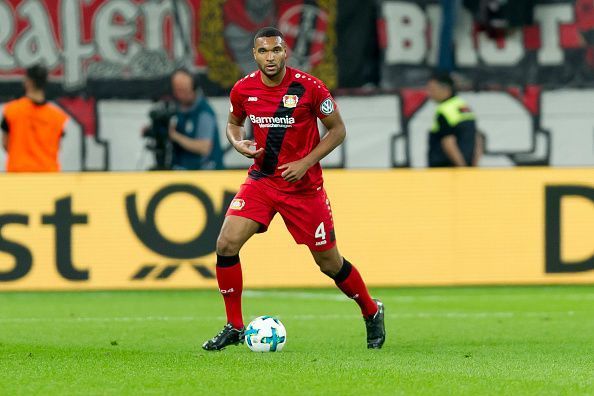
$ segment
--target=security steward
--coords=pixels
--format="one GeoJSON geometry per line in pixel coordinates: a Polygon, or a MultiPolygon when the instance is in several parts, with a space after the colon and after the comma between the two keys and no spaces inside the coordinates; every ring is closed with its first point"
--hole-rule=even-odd
{"type": "Polygon", "coordinates": [[[429,135],[428,163],[430,167],[454,167],[477,166],[482,150],[482,139],[476,128],[475,115],[464,100],[457,96],[453,79],[447,72],[434,72],[426,85],[428,96],[438,104],[433,125],[429,135]]]}

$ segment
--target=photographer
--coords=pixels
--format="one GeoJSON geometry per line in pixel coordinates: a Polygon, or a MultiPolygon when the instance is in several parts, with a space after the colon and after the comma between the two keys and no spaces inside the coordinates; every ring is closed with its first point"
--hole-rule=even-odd
{"type": "Polygon", "coordinates": [[[166,102],[162,102],[158,108],[151,111],[150,115],[153,122],[153,134],[156,139],[156,149],[157,169],[190,170],[204,170],[223,169],[222,152],[219,140],[219,135],[214,112],[204,96],[199,94],[193,76],[186,70],[180,70],[173,73],[171,80],[173,97],[176,103],[175,109],[170,107],[166,102]],[[167,128],[155,128],[155,124],[163,125],[162,120],[166,120],[167,128]],[[172,152],[169,157],[167,147],[170,143],[172,152]]]}

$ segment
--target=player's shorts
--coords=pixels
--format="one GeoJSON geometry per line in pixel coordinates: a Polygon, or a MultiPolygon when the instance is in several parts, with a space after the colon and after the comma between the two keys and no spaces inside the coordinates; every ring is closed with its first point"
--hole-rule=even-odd
{"type": "Polygon", "coordinates": [[[253,180],[248,183],[243,183],[228,209],[225,216],[233,215],[248,218],[261,224],[259,232],[265,232],[276,213],[280,214],[296,243],[306,245],[313,251],[325,251],[334,247],[336,243],[332,214],[329,200],[324,189],[320,186],[316,191],[305,193],[285,193],[253,180]]]}

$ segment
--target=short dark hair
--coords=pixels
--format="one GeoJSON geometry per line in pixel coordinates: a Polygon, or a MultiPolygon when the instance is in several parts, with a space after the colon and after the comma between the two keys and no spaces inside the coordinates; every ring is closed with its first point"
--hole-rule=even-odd
{"type": "Polygon", "coordinates": [[[451,76],[449,72],[444,71],[440,70],[436,70],[432,72],[430,79],[439,83],[446,86],[451,89],[453,93],[456,91],[455,87],[455,83],[451,76]]]}
{"type": "Polygon", "coordinates": [[[48,71],[46,67],[40,64],[37,64],[26,69],[26,77],[31,80],[34,86],[38,89],[44,89],[47,83],[48,77],[48,71]]]}
{"type": "Polygon", "coordinates": [[[284,40],[284,36],[281,31],[276,28],[272,27],[264,27],[257,32],[254,37],[254,47],[256,46],[255,41],[256,43],[256,39],[263,37],[279,37],[284,40]]]}

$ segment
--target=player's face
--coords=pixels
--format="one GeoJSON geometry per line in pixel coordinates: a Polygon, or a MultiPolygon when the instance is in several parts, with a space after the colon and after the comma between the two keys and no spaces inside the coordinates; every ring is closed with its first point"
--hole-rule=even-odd
{"type": "Polygon", "coordinates": [[[281,37],[275,36],[277,37],[261,37],[255,40],[255,46],[253,50],[254,57],[259,69],[268,77],[272,79],[284,70],[287,56],[286,45],[281,37]]]}

